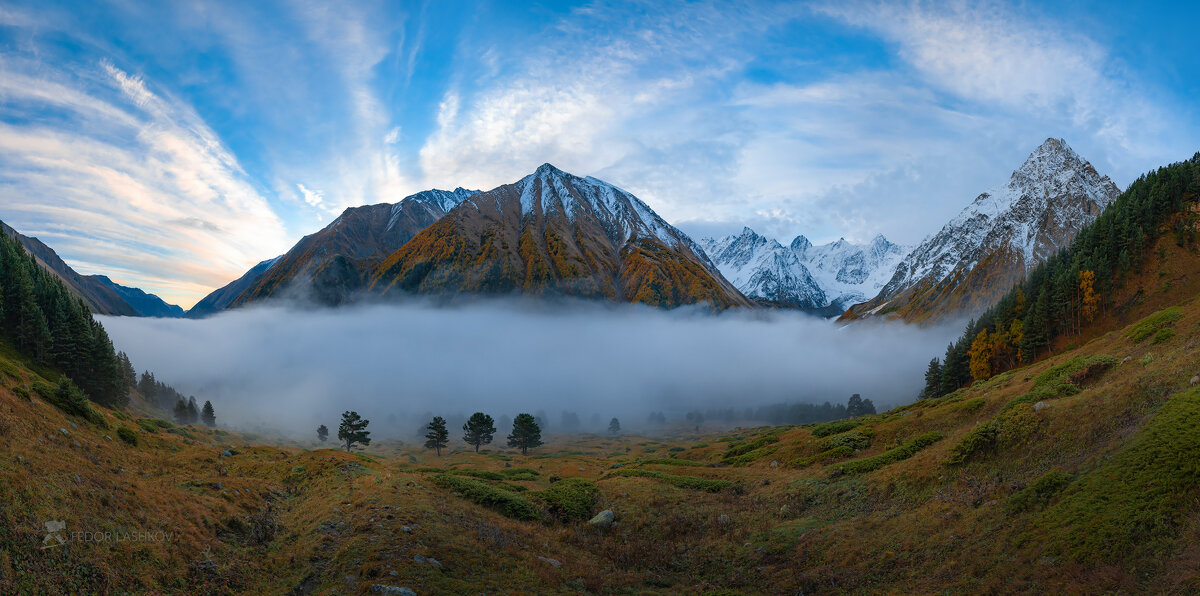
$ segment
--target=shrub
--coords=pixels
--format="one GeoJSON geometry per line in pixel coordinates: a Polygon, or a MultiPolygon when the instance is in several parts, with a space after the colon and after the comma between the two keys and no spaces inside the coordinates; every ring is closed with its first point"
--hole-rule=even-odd
{"type": "Polygon", "coordinates": [[[1154,336],[1151,344],[1159,344],[1168,341],[1176,336],[1176,332],[1170,328],[1162,328],[1154,336]]]}
{"type": "Polygon", "coordinates": [[[858,419],[852,419],[850,420],[838,420],[814,425],[811,430],[812,436],[820,438],[837,434],[851,430],[863,424],[865,421],[858,419]]]}
{"type": "Polygon", "coordinates": [[[833,460],[851,456],[855,452],[852,448],[843,445],[822,452],[815,455],[803,458],[799,458],[788,463],[788,467],[799,468],[804,468],[812,465],[816,463],[825,463],[833,460]]]}
{"type": "Polygon", "coordinates": [[[1126,333],[1126,337],[1134,343],[1140,343],[1154,335],[1161,329],[1173,324],[1184,316],[1178,307],[1170,307],[1147,317],[1130,327],[1129,331],[1126,333]]]}
{"type": "Polygon", "coordinates": [[[985,406],[986,402],[985,398],[976,398],[963,402],[962,402],[954,407],[954,411],[969,413],[973,413],[981,409],[985,406]]]}
{"type": "Polygon", "coordinates": [[[494,510],[510,518],[521,520],[534,520],[539,518],[538,512],[529,501],[523,497],[513,493],[507,492],[474,479],[448,474],[440,474],[433,477],[431,482],[440,487],[452,489],[464,497],[480,505],[494,510]]]}
{"type": "Polygon", "coordinates": [[[521,468],[504,468],[499,473],[511,479],[524,479],[522,478],[516,478],[514,477],[531,476],[535,477],[541,475],[538,471],[532,468],[523,467],[521,468]]]}
{"type": "Polygon", "coordinates": [[[1007,504],[1007,508],[1010,514],[1020,513],[1031,509],[1036,506],[1044,506],[1063,488],[1071,482],[1072,478],[1069,474],[1056,470],[1052,470],[1042,475],[1032,483],[1009,498],[1007,504]]]}
{"type": "Polygon", "coordinates": [[[870,427],[860,427],[859,429],[846,432],[833,436],[825,440],[822,444],[823,450],[828,450],[844,446],[850,448],[853,452],[867,448],[870,444],[874,436],[874,430],[870,427]]]}
{"type": "Polygon", "coordinates": [[[32,396],[28,388],[24,386],[16,386],[11,389],[12,393],[23,399],[27,401],[32,401],[32,396]]]}
{"type": "Polygon", "coordinates": [[[704,463],[700,461],[671,458],[655,458],[653,459],[640,460],[634,463],[634,465],[663,465],[680,466],[699,467],[704,465],[704,463]]]}
{"type": "Polygon", "coordinates": [[[103,418],[91,406],[87,397],[79,387],[69,379],[64,379],[57,388],[47,400],[52,404],[68,414],[82,417],[91,422],[98,424],[103,424],[103,418]]]}
{"type": "Polygon", "coordinates": [[[921,450],[941,440],[945,436],[938,432],[934,431],[917,436],[900,446],[871,457],[847,461],[833,466],[833,472],[838,473],[857,474],[871,472],[890,464],[910,458],[921,450]]]}
{"type": "Polygon", "coordinates": [[[499,481],[505,480],[505,476],[499,473],[495,472],[467,469],[463,469],[459,470],[449,470],[448,473],[460,476],[467,476],[486,480],[499,481]]]}
{"type": "Polygon", "coordinates": [[[1194,389],[1171,397],[1125,447],[1067,488],[1058,502],[1043,513],[1038,522],[1060,548],[1077,561],[1106,561],[1115,563],[1136,558],[1163,556],[1174,547],[1180,528],[1185,527],[1195,505],[1195,496],[1200,488],[1200,389],[1194,389]]]}
{"type": "Polygon", "coordinates": [[[727,481],[702,478],[692,476],[672,475],[656,471],[636,469],[621,469],[609,473],[607,476],[642,477],[656,479],[680,488],[713,492],[718,492],[732,486],[733,482],[727,481]]]}
{"type": "Polygon", "coordinates": [[[570,478],[559,482],[540,492],[538,494],[546,503],[550,512],[554,515],[564,519],[587,519],[591,516],[599,494],[599,490],[592,482],[577,478],[570,478]]]}
{"type": "Polygon", "coordinates": [[[947,465],[960,465],[966,462],[974,456],[991,450],[995,448],[999,433],[999,426],[994,419],[985,423],[976,426],[951,450],[949,459],[947,461],[947,465]]]}
{"type": "Polygon", "coordinates": [[[724,455],[726,459],[740,456],[759,449],[767,445],[778,442],[781,439],[777,433],[768,433],[747,441],[741,441],[732,443],[727,449],[724,455]]]}
{"type": "Polygon", "coordinates": [[[135,431],[126,427],[122,427],[117,430],[118,437],[126,443],[132,446],[138,446],[138,438],[135,431]]]}
{"type": "Polygon", "coordinates": [[[743,466],[773,453],[778,449],[774,445],[753,450],[734,457],[727,457],[722,460],[722,464],[733,466],[743,466]]]}

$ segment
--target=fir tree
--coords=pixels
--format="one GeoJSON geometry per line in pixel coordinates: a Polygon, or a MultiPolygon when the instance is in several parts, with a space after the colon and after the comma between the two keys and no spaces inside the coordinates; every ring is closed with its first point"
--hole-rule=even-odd
{"type": "Polygon", "coordinates": [[[322,424],[317,428],[316,432],[319,442],[325,442],[329,435],[329,431],[327,427],[322,424]]]}
{"type": "Polygon", "coordinates": [[[933,398],[940,397],[941,379],[941,366],[939,358],[932,358],[925,374],[925,385],[920,397],[929,398],[933,398]]]}
{"type": "Polygon", "coordinates": [[[614,435],[620,434],[621,430],[621,426],[618,418],[614,417],[611,420],[608,426],[608,430],[609,434],[614,435]]]}
{"type": "Polygon", "coordinates": [[[508,437],[508,446],[520,449],[522,454],[526,455],[528,449],[537,447],[542,445],[541,436],[541,430],[534,417],[527,413],[517,414],[514,420],[512,432],[508,437]]]}
{"type": "Polygon", "coordinates": [[[188,408],[188,402],[181,398],[176,401],[173,411],[175,422],[180,425],[187,425],[189,422],[190,416],[188,408]]]}
{"type": "Polygon", "coordinates": [[[205,426],[212,427],[216,427],[216,421],[215,412],[211,402],[206,400],[202,409],[201,415],[201,419],[205,426]]]}
{"type": "Polygon", "coordinates": [[[434,449],[440,458],[441,449],[448,446],[449,436],[445,419],[439,416],[435,416],[427,426],[426,441],[424,445],[427,448],[434,449]]]}

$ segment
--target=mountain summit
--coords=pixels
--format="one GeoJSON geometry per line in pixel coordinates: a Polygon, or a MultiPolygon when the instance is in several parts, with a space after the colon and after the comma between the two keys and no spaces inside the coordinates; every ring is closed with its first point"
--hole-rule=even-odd
{"type": "Polygon", "coordinates": [[[1069,244],[1081,229],[1092,222],[1121,193],[1115,184],[1072,150],[1064,140],[1051,138],[1042,143],[1011,176],[1007,184],[982,194],[937,233],[917,247],[900,263],[892,277],[876,297],[847,311],[844,320],[877,315],[897,316],[907,321],[930,321],[978,313],[990,306],[1031,269],[1069,244]]]}
{"type": "Polygon", "coordinates": [[[907,252],[907,248],[890,242],[880,234],[868,245],[855,244],[843,239],[821,246],[815,246],[804,236],[797,236],[788,247],[758,234],[748,227],[739,235],[731,235],[719,240],[703,239],[701,244],[725,277],[748,297],[770,305],[798,309],[827,316],[838,316],[849,306],[877,293],[890,278],[897,264],[907,252]]]}
{"type": "Polygon", "coordinates": [[[699,246],[660,217],[637,197],[599,179],[571,175],[547,163],[519,181],[470,197],[385,260],[374,272],[370,286],[378,293],[459,293],[565,295],[668,307],[705,302],[720,307],[750,304],[743,295],[724,279],[699,246]]]}

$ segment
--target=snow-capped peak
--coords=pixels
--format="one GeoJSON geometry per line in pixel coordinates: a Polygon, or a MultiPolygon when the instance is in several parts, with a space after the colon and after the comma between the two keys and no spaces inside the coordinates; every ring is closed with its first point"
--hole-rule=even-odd
{"type": "Polygon", "coordinates": [[[439,216],[448,212],[466,199],[481,192],[477,190],[469,190],[458,186],[452,191],[433,189],[422,191],[408,196],[392,206],[390,218],[387,229],[391,230],[396,224],[407,205],[414,203],[421,203],[435,208],[441,212],[439,216]]]}

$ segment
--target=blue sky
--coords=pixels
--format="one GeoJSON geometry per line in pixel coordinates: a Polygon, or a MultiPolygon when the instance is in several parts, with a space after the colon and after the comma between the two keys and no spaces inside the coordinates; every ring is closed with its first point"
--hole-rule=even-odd
{"type": "Polygon", "coordinates": [[[744,224],[785,241],[802,232],[817,243],[842,237],[863,242],[879,232],[898,242],[918,243],[983,191],[1000,184],[1045,137],[1061,137],[1123,188],[1141,172],[1200,151],[1200,63],[1190,45],[1200,10],[1193,5],[1116,3],[633,2],[132,2],[0,2],[0,219],[49,243],[83,273],[105,273],[186,306],[329,222],[347,206],[394,201],[425,188],[489,188],[516,180],[546,161],[577,174],[598,176],[637,194],[668,220],[695,236],[736,233],[744,224]]]}

